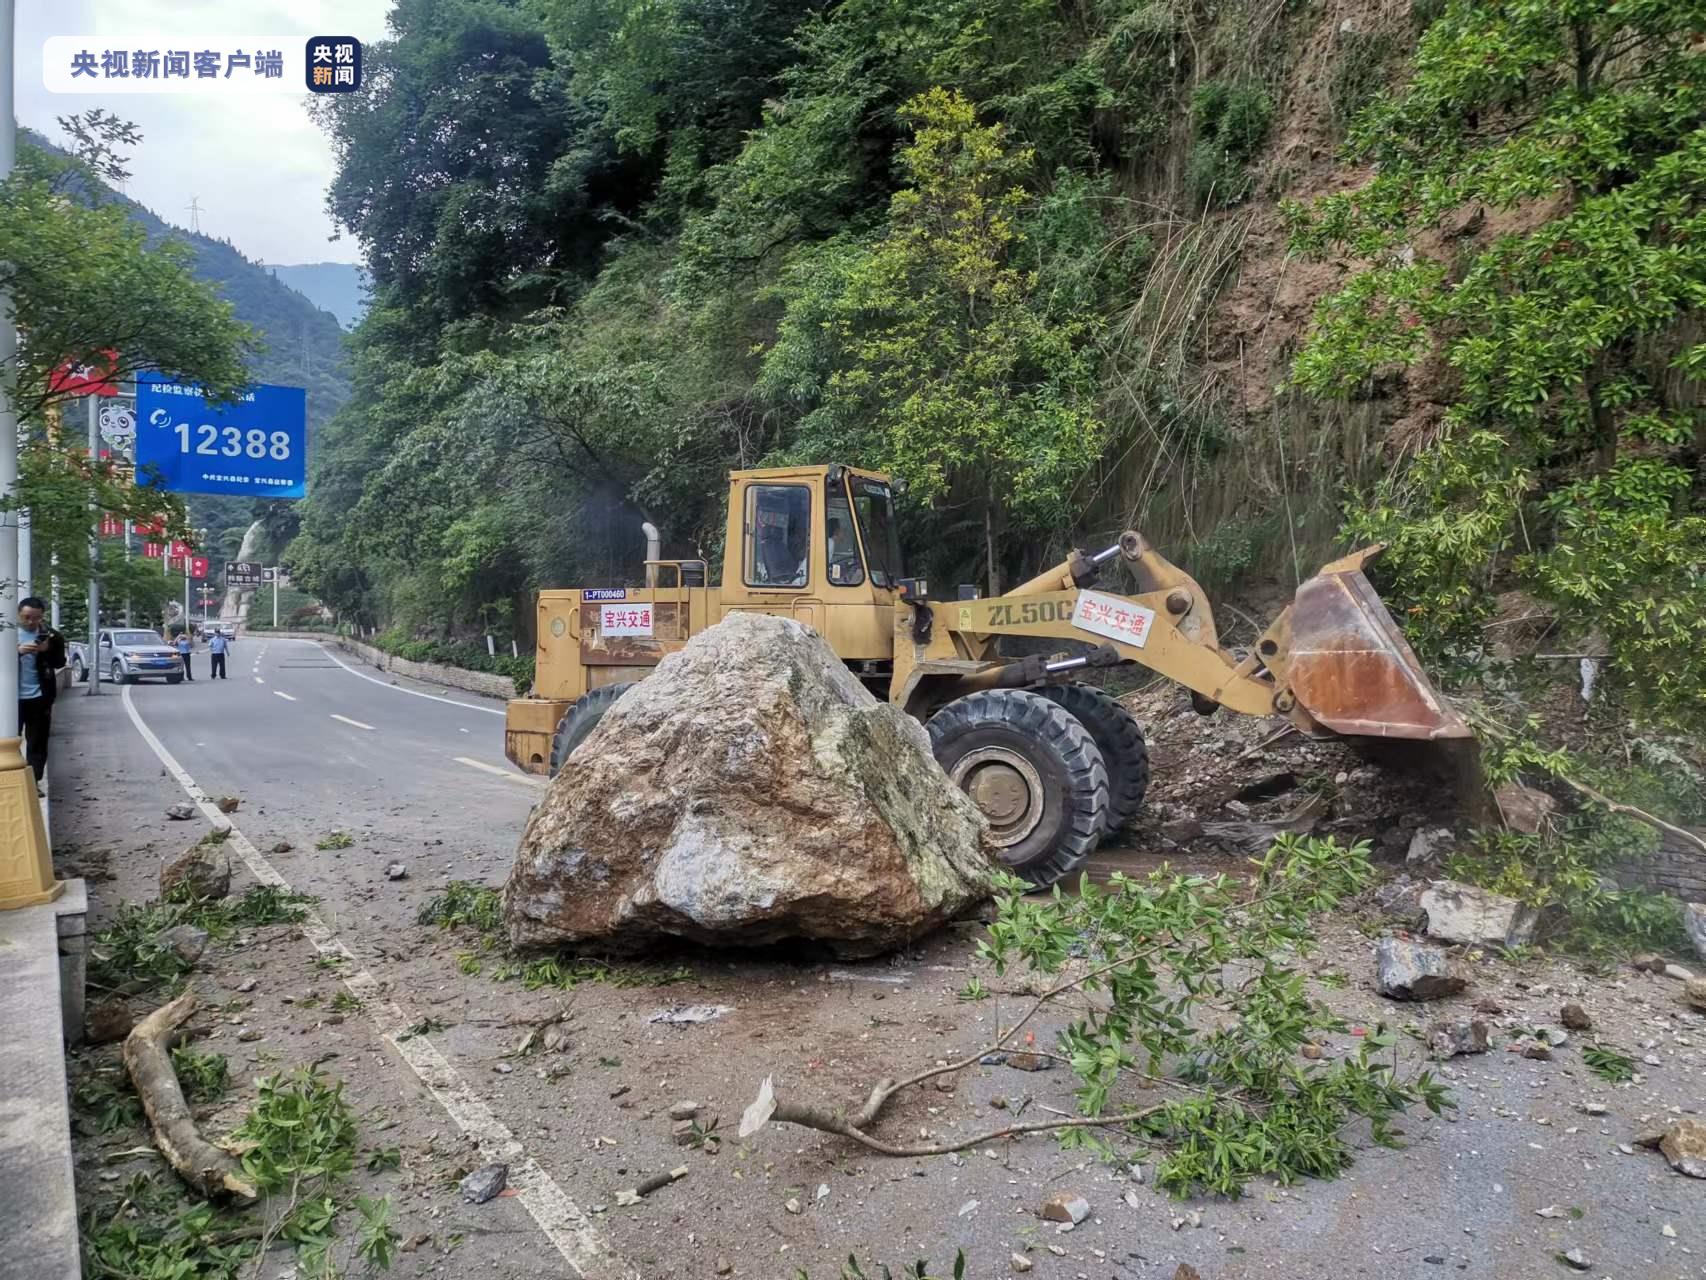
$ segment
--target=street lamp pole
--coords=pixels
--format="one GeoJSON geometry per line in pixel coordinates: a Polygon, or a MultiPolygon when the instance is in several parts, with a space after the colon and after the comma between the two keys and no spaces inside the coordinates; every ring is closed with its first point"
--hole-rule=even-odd
{"type": "MultiPolygon", "coordinates": [[[[17,338],[12,297],[0,286],[0,635],[7,638],[0,651],[16,648],[18,543],[18,425],[15,408],[17,338]]],[[[14,112],[14,0],[0,0],[0,182],[8,178],[14,168],[16,143],[14,112]]],[[[0,739],[18,738],[18,663],[9,651],[0,662],[0,739]]]]}

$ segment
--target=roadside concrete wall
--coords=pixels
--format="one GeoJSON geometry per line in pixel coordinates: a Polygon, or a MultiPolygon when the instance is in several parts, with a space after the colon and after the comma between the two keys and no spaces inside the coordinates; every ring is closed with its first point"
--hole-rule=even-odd
{"type": "Polygon", "coordinates": [[[273,637],[301,639],[329,643],[373,667],[409,678],[497,698],[510,699],[516,696],[515,683],[512,678],[489,673],[476,672],[441,664],[415,662],[398,658],[372,646],[344,637],[321,632],[266,631],[244,632],[243,639],[263,639],[273,637]]]}

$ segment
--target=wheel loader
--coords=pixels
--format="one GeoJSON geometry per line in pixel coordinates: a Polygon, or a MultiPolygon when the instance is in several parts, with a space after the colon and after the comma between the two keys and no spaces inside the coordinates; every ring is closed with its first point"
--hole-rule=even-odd
{"type": "Polygon", "coordinates": [[[704,561],[659,559],[655,529],[647,525],[646,586],[546,590],[538,596],[535,695],[508,703],[505,754],[524,771],[554,776],[621,693],[694,635],[737,610],[791,617],[817,630],[867,688],[924,722],[941,765],[979,804],[1008,868],[1040,887],[1073,871],[1107,834],[1134,819],[1142,804],[1150,770],[1142,729],[1115,699],[1075,676],[1124,663],[1144,666],[1188,688],[1198,711],[1286,717],[1306,734],[1428,740],[1469,738],[1471,732],[1438,695],[1362,570],[1379,547],[1365,548],[1321,568],[1243,657],[1221,646],[1211,605],[1197,582],[1132,531],[1095,553],[1081,551],[998,597],[982,598],[969,586],[940,599],[927,582],[905,574],[887,475],[845,465],[817,465],[731,472],[722,584],[710,587],[704,561]],[[1053,656],[1006,656],[1002,637],[1060,643],[1053,656]],[[1098,589],[1104,570],[1116,563],[1136,589],[1129,595],[1098,589]]]}

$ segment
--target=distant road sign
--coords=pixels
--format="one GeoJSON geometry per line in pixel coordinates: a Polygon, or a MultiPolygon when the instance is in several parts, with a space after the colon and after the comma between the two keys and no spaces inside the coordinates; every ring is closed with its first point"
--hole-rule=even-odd
{"type": "Polygon", "coordinates": [[[225,580],[228,585],[258,585],[262,582],[263,566],[256,562],[234,562],[225,563],[225,580]]]}
{"type": "Polygon", "coordinates": [[[137,379],[137,467],[154,466],[168,491],[284,498],[305,497],[306,455],[306,400],[303,388],[256,384],[228,404],[214,404],[204,399],[199,385],[174,383],[152,373],[142,373],[137,379]]]}

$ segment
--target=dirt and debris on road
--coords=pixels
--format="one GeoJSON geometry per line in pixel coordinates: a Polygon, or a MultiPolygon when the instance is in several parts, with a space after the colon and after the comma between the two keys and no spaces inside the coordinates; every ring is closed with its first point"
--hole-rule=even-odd
{"type": "MultiPolygon", "coordinates": [[[[1255,1180],[1243,1198],[1174,1200],[1154,1188],[1155,1163],[1139,1149],[1112,1166],[1034,1135],[932,1159],[886,1159],[833,1136],[773,1125],[741,1141],[738,1121],[766,1076],[795,1096],[845,1105],[881,1079],[975,1052],[1028,1000],[1022,974],[996,975],[975,953],[982,925],[962,921],[883,959],[848,963],[801,954],[670,954],[646,963],[559,962],[555,973],[514,963],[476,928],[419,924],[417,914],[455,879],[501,885],[515,837],[485,816],[290,807],[251,792],[234,822],[256,848],[293,844],[278,860],[352,958],[338,961],[301,925],[268,925],[209,940],[187,978],[204,1008],[191,1023],[194,1047],[229,1059],[229,1093],[197,1108],[197,1124],[212,1138],[228,1132],[254,1102],[256,1077],[309,1064],[342,1083],[358,1117],[363,1154],[352,1187],[394,1201],[398,1276],[560,1277],[589,1276],[838,1276],[848,1254],[899,1270],[922,1257],[943,1274],[963,1248],[971,1277],[1014,1273],[1019,1257],[1040,1280],[1267,1276],[1555,1276],[1572,1249],[1617,1280],[1706,1276],[1706,1185],[1637,1140],[1698,1120],[1706,1091],[1706,1016],[1686,1003],[1684,980],[1627,966],[1593,972],[1529,951],[1516,964],[1478,947],[1452,951],[1467,988],[1424,1004],[1394,1003],[1375,992],[1374,940],[1394,924],[1371,900],[1323,922],[1320,948],[1305,964],[1308,988],[1343,1024],[1302,1056],[1332,1063],[1383,1022],[1397,1029],[1396,1056],[1439,1073],[1458,1104],[1440,1117],[1406,1115],[1397,1151],[1351,1134],[1357,1162],[1336,1182],[1255,1180]],[[1436,1022],[1485,1024],[1488,1052],[1432,1059],[1428,1031],[1436,1022]],[[579,1214],[554,1236],[539,1225],[536,1167],[579,1214]],[[460,1183],[490,1164],[508,1166],[504,1191],[470,1205],[460,1183]],[[1057,1194],[1089,1206],[1079,1223],[1049,1221],[1041,1206],[1057,1194]],[[1612,1084],[1588,1063],[1592,1047],[1618,1051],[1626,1079],[1612,1084]],[[348,850],[313,851],[316,836],[337,828],[361,833],[348,850]],[[500,1123],[508,1148],[481,1143],[480,1114],[500,1123]],[[1565,1006],[1579,1005],[1592,1031],[1564,1029],[1565,1006]],[[414,874],[390,882],[386,864],[407,857],[414,874]]],[[[1172,864],[1238,874],[1244,858],[1196,838],[1176,845],[1158,831],[1188,803],[1284,770],[1336,788],[1324,820],[1352,839],[1359,811],[1403,829],[1381,847],[1401,862],[1415,832],[1443,825],[1431,787],[1399,777],[1390,793],[1335,747],[1284,739],[1242,759],[1272,727],[1213,721],[1224,745],[1199,753],[1189,742],[1190,720],[1151,717],[1157,749],[1176,753],[1157,778],[1158,813],[1095,862],[1099,873],[1172,864]]],[[[55,812],[83,862],[111,874],[95,896],[98,929],[120,901],[152,898],[161,858],[183,850],[185,827],[163,816],[173,783],[102,749],[87,751],[85,791],[104,800],[55,812]]],[[[1070,1070],[1026,1071],[1013,1053],[896,1097],[880,1127],[896,1139],[951,1138],[1075,1107],[1070,1070]]],[[[143,1130],[115,1102],[117,1044],[75,1054],[78,1183],[85,1208],[115,1211],[137,1172],[169,1181],[143,1130]]],[[[1281,791],[1243,801],[1250,821],[1272,821],[1296,803],[1281,791]]],[[[1037,1026],[1037,1046],[1051,1045],[1065,1015],[1037,1026]]],[[[241,896],[255,881],[238,865],[231,890],[241,896]]]]}

